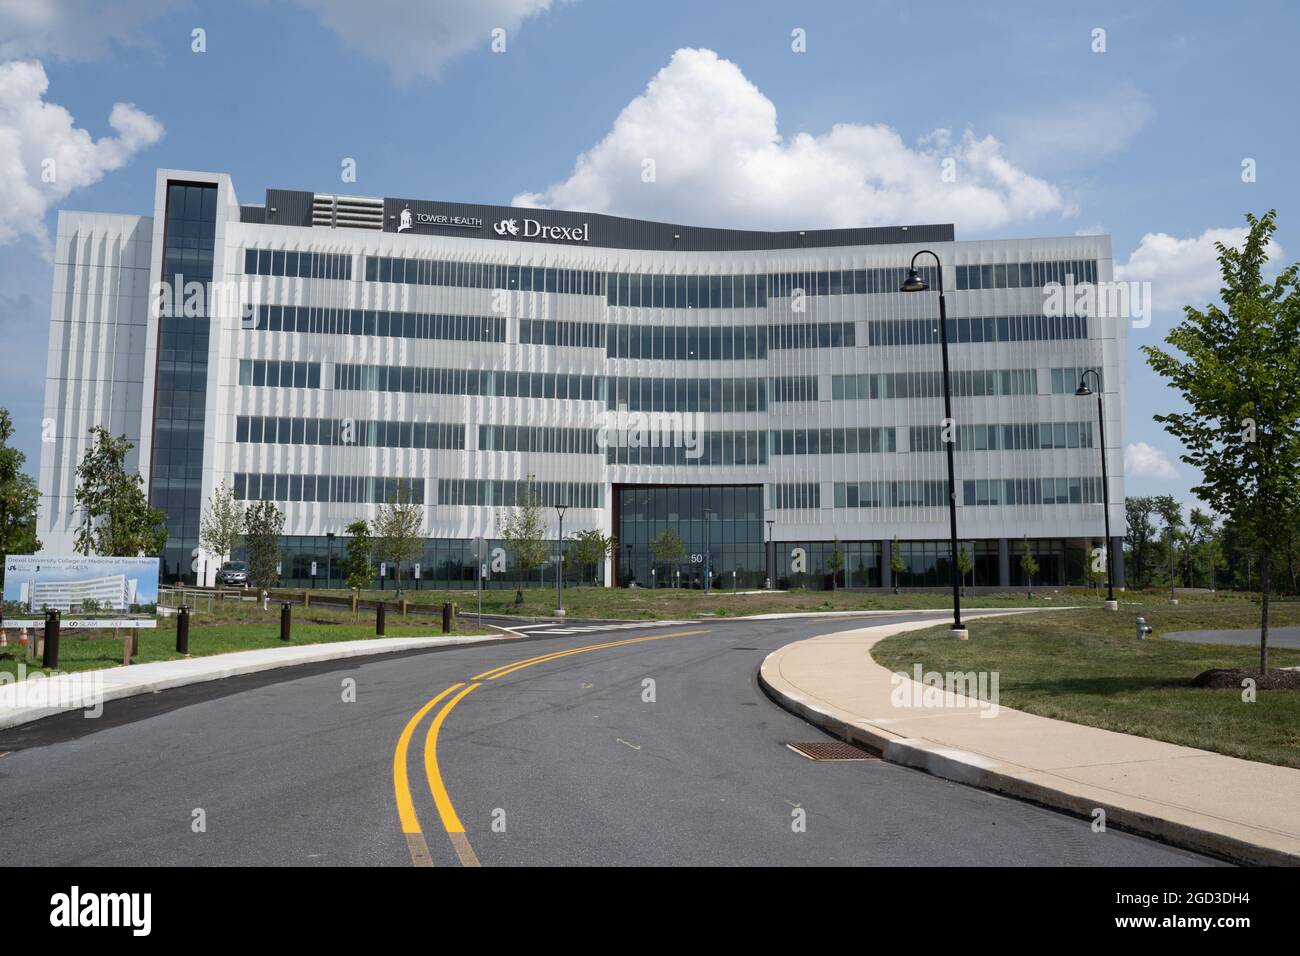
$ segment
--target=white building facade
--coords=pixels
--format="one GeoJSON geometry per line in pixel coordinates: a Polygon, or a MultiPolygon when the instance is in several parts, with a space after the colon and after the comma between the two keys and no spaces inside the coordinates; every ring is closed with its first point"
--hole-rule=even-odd
{"type": "Polygon", "coordinates": [[[85,606],[87,601],[93,601],[98,608],[104,610],[124,610],[136,601],[137,580],[121,574],[89,579],[53,581],[38,581],[34,579],[21,582],[20,599],[30,612],[36,613],[46,608],[56,608],[64,611],[85,606]]]}
{"type": "MultiPolygon", "coordinates": [[[[1062,313],[1052,283],[1107,283],[1113,278],[1109,236],[956,242],[951,225],[762,233],[689,227],[573,212],[268,190],[263,205],[240,205],[228,175],[160,169],[152,217],[60,213],[45,406],[55,438],[42,449],[40,536],[49,552],[69,552],[76,528],[75,469],[95,423],[129,437],[152,502],[169,516],[163,577],[212,580],[217,558],[198,549],[200,513],[220,482],[244,500],[274,500],[285,515],[284,582],[340,584],[345,528],[401,494],[423,503],[428,541],[419,563],[422,586],[474,586],[473,538],[499,545],[500,521],[531,480],[544,505],[566,504],[565,533],[595,528],[619,540],[602,573],[607,583],[729,587],[827,585],[832,553],[841,551],[840,586],[946,586],[949,560],[945,437],[955,438],[959,538],[973,558],[973,586],[1021,585],[1020,555],[1027,545],[1042,569],[1034,584],[1081,583],[1102,539],[1106,501],[1116,541],[1123,533],[1124,318],[1062,313]],[[922,249],[939,256],[947,306],[954,421],[945,428],[934,257],[917,260],[931,292],[899,292],[909,262],[922,249]],[[1097,369],[1103,386],[1109,487],[1103,487],[1096,401],[1074,395],[1084,369],[1097,369]],[[671,527],[688,546],[685,562],[659,562],[652,544],[671,527]]],[[[570,580],[592,575],[572,565],[570,580]]]]}

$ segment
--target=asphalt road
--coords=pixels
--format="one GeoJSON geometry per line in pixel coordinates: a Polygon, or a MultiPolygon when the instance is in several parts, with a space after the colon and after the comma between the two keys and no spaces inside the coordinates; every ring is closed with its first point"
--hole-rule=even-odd
{"type": "Polygon", "coordinates": [[[1087,822],[875,760],[843,763],[812,762],[784,744],[828,738],[770,701],[755,682],[758,664],[770,650],[797,639],[862,623],[800,620],[641,627],[319,665],[222,681],[109,704],[99,721],[70,714],[1,733],[0,839],[6,865],[456,865],[477,862],[487,865],[1197,865],[1213,861],[1117,831],[1093,833],[1087,822]],[[488,670],[564,651],[578,652],[489,676],[488,670]],[[347,681],[355,681],[355,702],[344,701],[347,681]]]}

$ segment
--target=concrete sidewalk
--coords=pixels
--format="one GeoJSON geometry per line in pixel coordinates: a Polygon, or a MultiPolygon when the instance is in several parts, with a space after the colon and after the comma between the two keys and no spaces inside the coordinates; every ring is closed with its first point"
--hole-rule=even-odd
{"type": "Polygon", "coordinates": [[[856,629],[793,643],[770,654],[761,665],[760,680],[779,703],[831,733],[881,752],[886,760],[921,769],[938,776],[1042,804],[1092,820],[1096,808],[1104,809],[1107,825],[1234,861],[1272,865],[1300,865],[1300,771],[1000,708],[994,716],[984,716],[972,700],[958,696],[953,707],[919,707],[918,686],[910,677],[902,683],[870,656],[870,647],[883,638],[904,631],[934,626],[930,620],[856,629]],[[896,686],[907,695],[895,705],[896,686]]]}
{"type": "Polygon", "coordinates": [[[509,639],[492,635],[453,637],[416,637],[382,638],[261,649],[60,674],[50,677],[31,677],[23,681],[0,684],[0,731],[59,713],[86,710],[89,717],[104,702],[194,684],[273,669],[320,662],[453,645],[509,639]]]}

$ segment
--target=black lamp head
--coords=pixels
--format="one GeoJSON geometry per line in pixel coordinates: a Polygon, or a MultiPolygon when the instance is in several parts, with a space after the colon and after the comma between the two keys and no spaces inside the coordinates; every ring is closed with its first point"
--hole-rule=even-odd
{"type": "Polygon", "coordinates": [[[1092,391],[1085,381],[1081,381],[1080,384],[1075,393],[1076,397],[1086,397],[1092,395],[1092,391]]]}
{"type": "Polygon", "coordinates": [[[927,291],[928,285],[920,275],[918,270],[914,267],[909,267],[907,276],[901,287],[900,291],[908,292],[927,291]]]}

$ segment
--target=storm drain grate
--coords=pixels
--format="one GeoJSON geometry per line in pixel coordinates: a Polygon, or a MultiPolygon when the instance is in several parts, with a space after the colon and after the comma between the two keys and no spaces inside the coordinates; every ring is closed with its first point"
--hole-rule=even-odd
{"type": "Polygon", "coordinates": [[[879,759],[878,755],[854,744],[841,741],[820,741],[816,742],[804,742],[786,743],[787,747],[795,752],[812,760],[821,761],[846,761],[879,759]]]}

